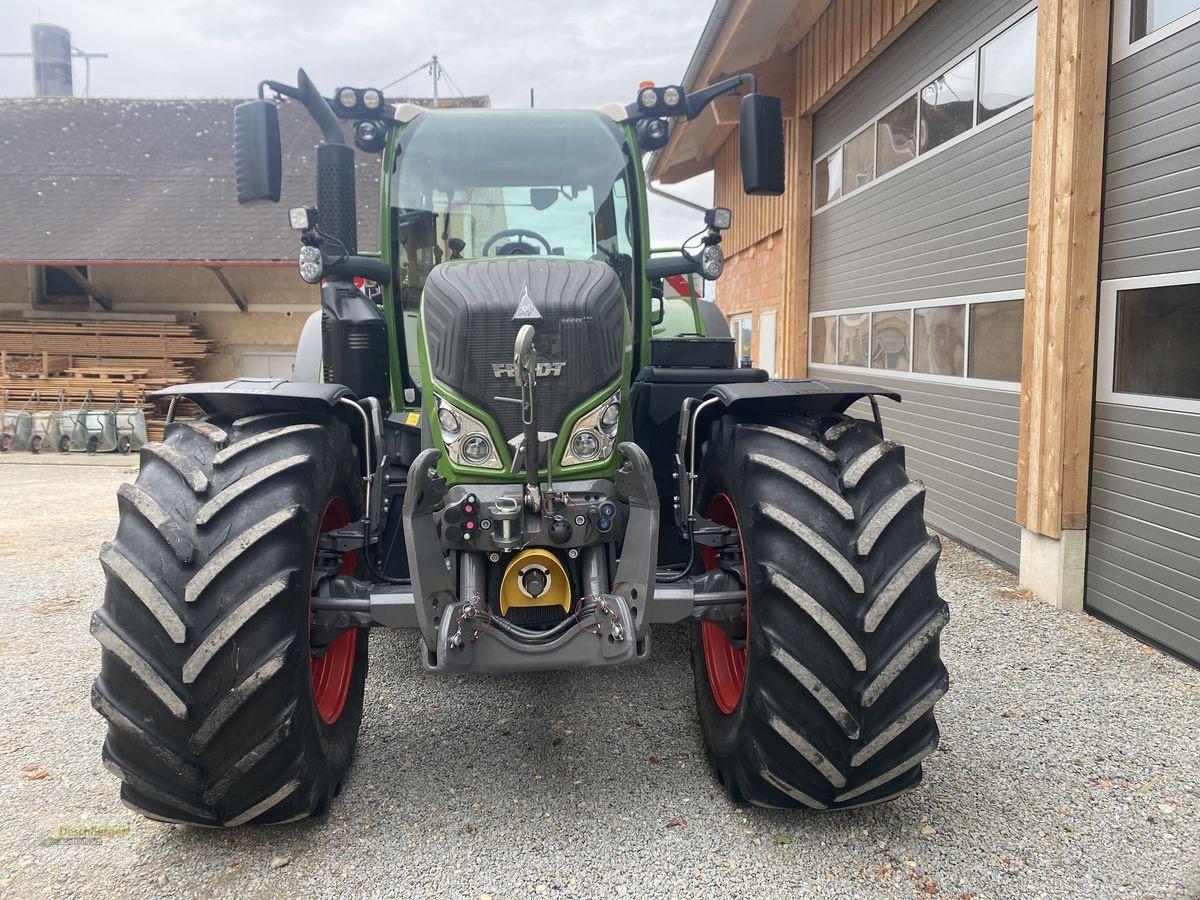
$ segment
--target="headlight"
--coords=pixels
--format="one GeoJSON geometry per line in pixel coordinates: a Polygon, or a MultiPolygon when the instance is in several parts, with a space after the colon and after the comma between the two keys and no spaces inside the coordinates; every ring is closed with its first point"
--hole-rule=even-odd
{"type": "Polygon", "coordinates": [[[378,153],[383,149],[386,138],[386,132],[384,128],[374,121],[369,119],[358,122],[355,127],[354,133],[356,146],[365,152],[372,153],[378,153]]]}
{"type": "Polygon", "coordinates": [[[300,249],[298,260],[300,278],[311,285],[319,282],[323,275],[323,262],[321,252],[316,246],[306,245],[300,249]]]}
{"type": "Polygon", "coordinates": [[[456,436],[461,431],[461,424],[458,418],[450,407],[439,400],[438,419],[443,435],[450,437],[456,436]]]}
{"type": "Polygon", "coordinates": [[[367,109],[373,111],[379,109],[382,104],[382,95],[377,89],[368,89],[363,92],[362,97],[363,106],[367,109]]]}
{"type": "Polygon", "coordinates": [[[462,457],[473,465],[483,465],[494,452],[490,440],[481,433],[475,432],[466,436],[462,442],[462,457]]]}
{"type": "Polygon", "coordinates": [[[704,278],[708,280],[714,280],[720,277],[723,271],[724,261],[723,252],[718,244],[712,244],[705,247],[701,255],[701,264],[704,278]]]}
{"type": "Polygon", "coordinates": [[[609,458],[613,451],[620,420],[620,391],[616,391],[585,414],[574,424],[561,460],[563,466],[581,465],[609,458]]]}
{"type": "Polygon", "coordinates": [[[640,102],[643,108],[648,109],[654,108],[658,102],[658,93],[651,87],[644,88],[640,95],[640,102]]]}
{"type": "Polygon", "coordinates": [[[665,106],[669,108],[674,108],[678,106],[682,98],[681,91],[676,86],[669,86],[662,91],[662,98],[665,106]]]}
{"type": "Polygon", "coordinates": [[[614,400],[605,407],[600,417],[599,423],[604,432],[610,434],[614,433],[619,422],[620,412],[620,401],[614,400]]]}
{"type": "Polygon", "coordinates": [[[572,437],[570,451],[578,459],[582,461],[592,461],[599,455],[601,445],[599,435],[591,429],[583,429],[575,432],[572,437]]]}
{"type": "Polygon", "coordinates": [[[503,465],[483,422],[459,409],[440,396],[436,400],[437,409],[436,413],[441,436],[449,457],[454,464],[501,470],[503,465]]]}
{"type": "Polygon", "coordinates": [[[358,97],[356,91],[351,88],[344,88],[339,90],[337,96],[338,102],[344,109],[349,110],[354,108],[358,102],[358,97]]]}

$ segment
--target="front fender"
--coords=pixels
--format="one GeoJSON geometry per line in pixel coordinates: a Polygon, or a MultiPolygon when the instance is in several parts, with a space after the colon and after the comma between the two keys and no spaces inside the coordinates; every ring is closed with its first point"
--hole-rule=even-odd
{"type": "Polygon", "coordinates": [[[714,385],[701,400],[714,398],[720,402],[709,407],[711,416],[734,407],[751,407],[754,411],[789,412],[810,415],[841,413],[858,400],[870,397],[874,409],[874,398],[881,396],[900,402],[902,396],[897,392],[865,384],[827,381],[818,379],[777,379],[763,382],[740,382],[714,385]]]}
{"type": "Polygon", "coordinates": [[[149,394],[152,399],[185,397],[197,405],[207,414],[228,415],[238,417],[261,413],[290,411],[312,413],[334,413],[348,418],[355,432],[361,431],[361,421],[355,423],[350,417],[354,412],[339,401],[344,398],[354,399],[354,394],[343,385],[312,382],[301,383],[269,378],[238,378],[230,381],[176,385],[149,394]]]}

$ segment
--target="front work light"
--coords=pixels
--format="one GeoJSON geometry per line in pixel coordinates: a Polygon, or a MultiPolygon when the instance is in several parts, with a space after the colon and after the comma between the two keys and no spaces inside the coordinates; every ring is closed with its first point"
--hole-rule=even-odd
{"type": "Polygon", "coordinates": [[[299,207],[289,210],[289,222],[292,229],[298,231],[307,231],[315,226],[317,217],[315,208],[299,207]]]}
{"type": "Polygon", "coordinates": [[[716,207],[707,210],[705,214],[705,224],[710,228],[719,231],[727,230],[731,227],[732,215],[730,210],[726,208],[716,207]]]}
{"type": "Polygon", "coordinates": [[[323,274],[323,261],[321,252],[319,248],[311,245],[306,245],[301,248],[298,259],[300,278],[310,284],[315,284],[321,281],[323,274]]]}
{"type": "Polygon", "coordinates": [[[724,263],[724,256],[721,247],[717,244],[712,244],[704,247],[701,256],[701,264],[703,277],[707,280],[714,280],[720,277],[723,271],[724,263]]]}

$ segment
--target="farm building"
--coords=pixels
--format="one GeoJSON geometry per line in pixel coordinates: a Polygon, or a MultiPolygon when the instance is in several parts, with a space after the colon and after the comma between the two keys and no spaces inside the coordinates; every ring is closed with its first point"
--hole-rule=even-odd
{"type": "MultiPolygon", "coordinates": [[[[5,132],[0,144],[0,218],[9,224],[0,254],[0,317],[27,321],[67,314],[74,320],[120,321],[129,317],[167,317],[195,324],[218,348],[196,363],[202,379],[223,379],[241,375],[290,377],[293,352],[304,320],[319,305],[319,290],[303,283],[296,274],[296,237],[288,228],[287,208],[313,203],[313,150],[320,132],[297,102],[280,104],[284,160],[283,194],[279,205],[238,206],[233,183],[232,112],[237,100],[104,100],[63,97],[0,100],[5,132]]],[[[376,245],[379,157],[358,153],[357,162],[360,246],[367,251],[376,245]]],[[[487,106],[486,96],[443,101],[443,105],[487,106]]]]}
{"type": "Polygon", "coordinates": [[[900,391],[904,402],[884,405],[885,426],[906,445],[910,468],[926,485],[929,523],[1020,573],[1021,583],[1052,603],[1102,617],[1196,663],[1200,657],[1200,289],[1200,0],[718,0],[682,83],[692,89],[745,69],[757,74],[760,90],[783,98],[789,188],[778,198],[746,198],[739,188],[737,106],[720,106],[677,129],[652,163],[652,177],[667,185],[711,169],[715,174],[715,202],[735,212],[719,298],[743,353],[784,375],[857,379],[900,391]]]}

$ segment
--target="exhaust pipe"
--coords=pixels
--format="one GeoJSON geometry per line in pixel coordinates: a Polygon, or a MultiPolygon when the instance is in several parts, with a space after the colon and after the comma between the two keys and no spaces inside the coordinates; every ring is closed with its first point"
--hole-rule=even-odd
{"type": "Polygon", "coordinates": [[[340,122],[329,105],[303,69],[297,72],[299,98],[321,130],[323,141],[317,147],[316,204],[319,216],[318,228],[322,235],[332,239],[334,252],[350,256],[357,254],[357,216],[354,149],[346,143],[340,122]]]}

